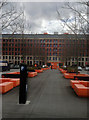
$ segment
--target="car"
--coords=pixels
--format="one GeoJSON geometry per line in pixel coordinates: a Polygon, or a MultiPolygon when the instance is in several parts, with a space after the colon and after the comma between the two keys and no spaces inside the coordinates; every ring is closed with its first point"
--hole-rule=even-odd
{"type": "Polygon", "coordinates": [[[85,70],[88,71],[89,71],[89,67],[85,67],[85,70]]]}
{"type": "Polygon", "coordinates": [[[47,66],[45,65],[42,66],[43,68],[47,66]]]}
{"type": "Polygon", "coordinates": [[[78,66],[78,71],[82,71],[82,67],[80,66],[78,66]]]}
{"type": "Polygon", "coordinates": [[[63,68],[66,68],[66,66],[63,66],[63,68]]]}
{"type": "Polygon", "coordinates": [[[14,68],[15,69],[19,69],[21,67],[19,65],[15,65],[14,68]]]}

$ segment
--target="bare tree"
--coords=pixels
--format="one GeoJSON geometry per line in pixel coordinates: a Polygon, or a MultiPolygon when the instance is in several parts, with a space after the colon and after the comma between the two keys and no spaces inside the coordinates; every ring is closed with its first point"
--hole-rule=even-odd
{"type": "Polygon", "coordinates": [[[21,18],[19,17],[23,14],[22,13],[21,9],[17,11],[16,8],[10,3],[6,1],[8,0],[2,0],[4,1],[0,2],[0,12],[1,10],[0,17],[0,23],[2,26],[1,25],[2,29],[1,27],[3,33],[4,31],[6,34],[6,30],[8,33],[14,34],[17,30],[18,26],[19,23],[17,22],[18,18],[21,18]]]}
{"type": "MultiPolygon", "coordinates": [[[[63,8],[65,9],[63,10],[69,9],[73,12],[75,13],[74,20],[75,21],[70,23],[68,22],[70,18],[67,18],[66,20],[62,18],[60,12],[57,10],[58,15],[60,20],[61,20],[63,24],[62,25],[64,28],[66,26],[70,31],[71,29],[71,34],[72,32],[75,36],[75,41],[77,42],[75,42],[69,46],[65,46],[64,55],[63,53],[63,57],[66,61],[66,58],[71,59],[71,57],[75,57],[77,62],[78,63],[78,57],[80,56],[80,52],[83,50],[81,48],[82,44],[80,45],[79,46],[78,41],[81,39],[77,36],[79,36],[79,34],[83,34],[86,41],[87,36],[87,32],[86,25],[89,24],[89,20],[88,22],[87,18],[85,18],[85,15],[77,9],[70,5],[70,3],[67,3],[63,8]],[[76,50],[76,54],[75,52],[76,50]]],[[[78,3],[81,4],[87,5],[87,7],[89,7],[87,3],[78,3]]],[[[86,45],[86,49],[89,49],[87,47],[86,45]]],[[[77,63],[77,67],[78,65],[77,63]]]]}

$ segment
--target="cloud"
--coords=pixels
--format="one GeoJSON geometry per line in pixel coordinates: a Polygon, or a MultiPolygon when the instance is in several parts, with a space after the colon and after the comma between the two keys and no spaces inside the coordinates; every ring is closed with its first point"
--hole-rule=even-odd
{"type": "MultiPolygon", "coordinates": [[[[23,7],[25,15],[26,21],[25,25],[26,23],[28,26],[28,23],[30,27],[27,27],[26,29],[27,33],[42,33],[46,32],[51,33],[57,32],[62,33],[67,31],[67,27],[63,28],[62,23],[63,25],[63,21],[59,21],[59,18],[57,12],[57,8],[58,10],[61,14],[61,16],[64,20],[68,18],[69,18],[68,22],[70,23],[74,21],[74,15],[73,11],[66,9],[65,9],[61,7],[65,6],[66,3],[64,2],[14,2],[16,3],[11,3],[15,5],[17,10],[21,7],[23,7]]],[[[76,7],[76,3],[72,3],[70,4],[74,7],[76,7]]],[[[81,8],[82,10],[81,6],[78,6],[79,10],[81,8]]]]}

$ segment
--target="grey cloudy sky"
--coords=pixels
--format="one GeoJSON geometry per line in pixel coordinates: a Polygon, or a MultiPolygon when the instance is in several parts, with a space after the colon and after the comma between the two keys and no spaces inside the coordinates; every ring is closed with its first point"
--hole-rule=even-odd
{"type": "MultiPolygon", "coordinates": [[[[23,7],[26,20],[26,23],[24,23],[28,25],[28,23],[30,27],[27,27],[26,32],[27,33],[45,33],[43,32],[52,33],[57,32],[61,33],[68,32],[66,27],[66,25],[64,29],[62,25],[63,23],[63,22],[59,20],[59,18],[57,12],[57,8],[58,10],[61,14],[61,16],[63,19],[70,18],[69,22],[73,22],[74,20],[74,15],[72,11],[71,10],[67,10],[62,8],[66,3],[67,2],[17,2],[15,3],[11,3],[15,5],[16,5],[17,9],[21,8],[22,7],[23,7]]],[[[80,9],[81,12],[82,10],[82,6],[79,5],[75,3],[70,3],[75,7],[76,7],[80,9]]]]}

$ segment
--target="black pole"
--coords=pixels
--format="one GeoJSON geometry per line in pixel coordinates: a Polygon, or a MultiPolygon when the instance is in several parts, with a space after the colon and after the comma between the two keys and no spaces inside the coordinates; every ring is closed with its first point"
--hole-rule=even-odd
{"type": "Polygon", "coordinates": [[[23,63],[21,64],[20,65],[20,82],[19,95],[19,104],[25,104],[27,99],[27,65],[23,63]]]}

